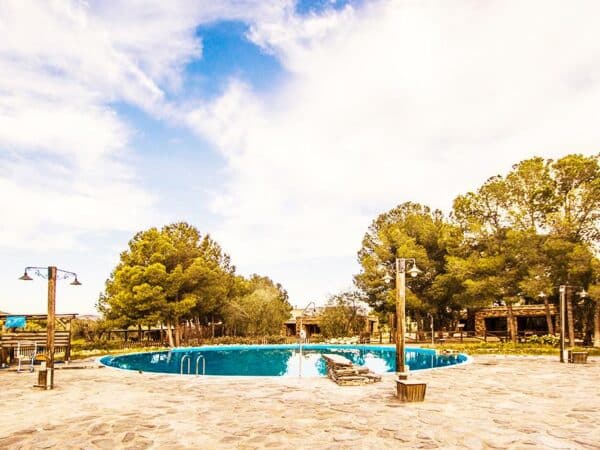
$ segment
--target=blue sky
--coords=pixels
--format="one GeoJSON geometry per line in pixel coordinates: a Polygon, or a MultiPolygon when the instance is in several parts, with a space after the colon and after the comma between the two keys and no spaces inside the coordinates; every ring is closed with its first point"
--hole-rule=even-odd
{"type": "Polygon", "coordinates": [[[505,172],[517,161],[534,155],[557,157],[568,152],[596,153],[600,131],[593,121],[600,98],[600,44],[595,33],[599,4],[586,0],[571,8],[560,1],[476,4],[466,0],[449,5],[445,2],[333,1],[324,0],[268,2],[245,0],[214,2],[79,2],[25,3],[9,0],[0,12],[0,172],[0,209],[5,212],[0,227],[0,309],[15,312],[44,312],[45,282],[23,283],[16,280],[24,266],[55,266],[79,273],[83,287],[60,286],[58,311],[89,314],[128,240],[139,230],[185,220],[217,239],[242,274],[261,273],[287,287],[293,304],[324,303],[328,295],[350,287],[362,236],[376,215],[404,201],[418,201],[448,212],[454,196],[476,188],[490,176],[505,172]]]}

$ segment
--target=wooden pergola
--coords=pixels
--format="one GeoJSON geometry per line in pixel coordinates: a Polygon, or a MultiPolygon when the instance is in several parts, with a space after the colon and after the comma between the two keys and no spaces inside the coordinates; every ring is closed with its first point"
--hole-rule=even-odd
{"type": "MultiPolygon", "coordinates": [[[[47,329],[33,331],[12,329],[8,329],[4,326],[8,316],[16,316],[25,317],[26,322],[47,322],[48,318],[48,314],[16,314],[0,313],[0,321],[2,324],[0,331],[0,364],[5,364],[10,356],[12,360],[14,350],[19,343],[34,343],[41,347],[45,347],[47,340],[47,329]]],[[[61,330],[55,330],[54,334],[56,345],[65,348],[65,361],[70,360],[71,342],[71,321],[79,315],[78,314],[57,314],[55,317],[57,323],[61,326],[61,330]]]]}

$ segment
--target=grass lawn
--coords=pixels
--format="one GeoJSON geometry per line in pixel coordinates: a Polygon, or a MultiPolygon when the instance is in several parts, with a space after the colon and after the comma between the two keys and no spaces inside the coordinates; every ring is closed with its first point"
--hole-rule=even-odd
{"type": "MultiPolygon", "coordinates": [[[[466,343],[448,343],[440,345],[436,345],[435,348],[442,350],[446,349],[451,350],[455,350],[459,352],[472,355],[481,354],[496,354],[519,355],[552,355],[559,356],[559,348],[550,345],[546,345],[526,343],[510,343],[472,342],[466,343]]],[[[600,348],[588,348],[576,347],[572,350],[579,351],[587,351],[590,356],[600,356],[600,348]]],[[[423,345],[423,347],[433,347],[430,345],[423,345]]]]}

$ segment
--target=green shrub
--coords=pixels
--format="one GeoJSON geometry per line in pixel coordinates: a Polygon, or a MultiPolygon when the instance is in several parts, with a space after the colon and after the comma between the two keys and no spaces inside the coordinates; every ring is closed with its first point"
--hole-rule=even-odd
{"type": "Polygon", "coordinates": [[[560,340],[557,336],[546,334],[547,335],[539,336],[535,335],[531,336],[527,339],[527,343],[542,345],[549,345],[555,347],[559,344],[560,340]]]}
{"type": "Polygon", "coordinates": [[[199,345],[230,345],[237,344],[241,345],[264,344],[285,344],[288,340],[287,336],[277,335],[270,335],[272,336],[254,337],[228,336],[224,336],[206,339],[202,339],[199,341],[199,345]]]}
{"type": "Polygon", "coordinates": [[[72,351],[87,350],[117,350],[123,348],[123,341],[119,340],[96,340],[92,341],[78,340],[74,340],[72,343],[72,351]]]}

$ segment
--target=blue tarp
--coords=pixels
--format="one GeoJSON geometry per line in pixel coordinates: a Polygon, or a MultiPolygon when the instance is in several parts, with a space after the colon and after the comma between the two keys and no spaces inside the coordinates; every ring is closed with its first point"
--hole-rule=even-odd
{"type": "Polygon", "coordinates": [[[4,326],[7,328],[24,328],[26,325],[26,320],[25,316],[7,316],[6,319],[4,326]]]}

